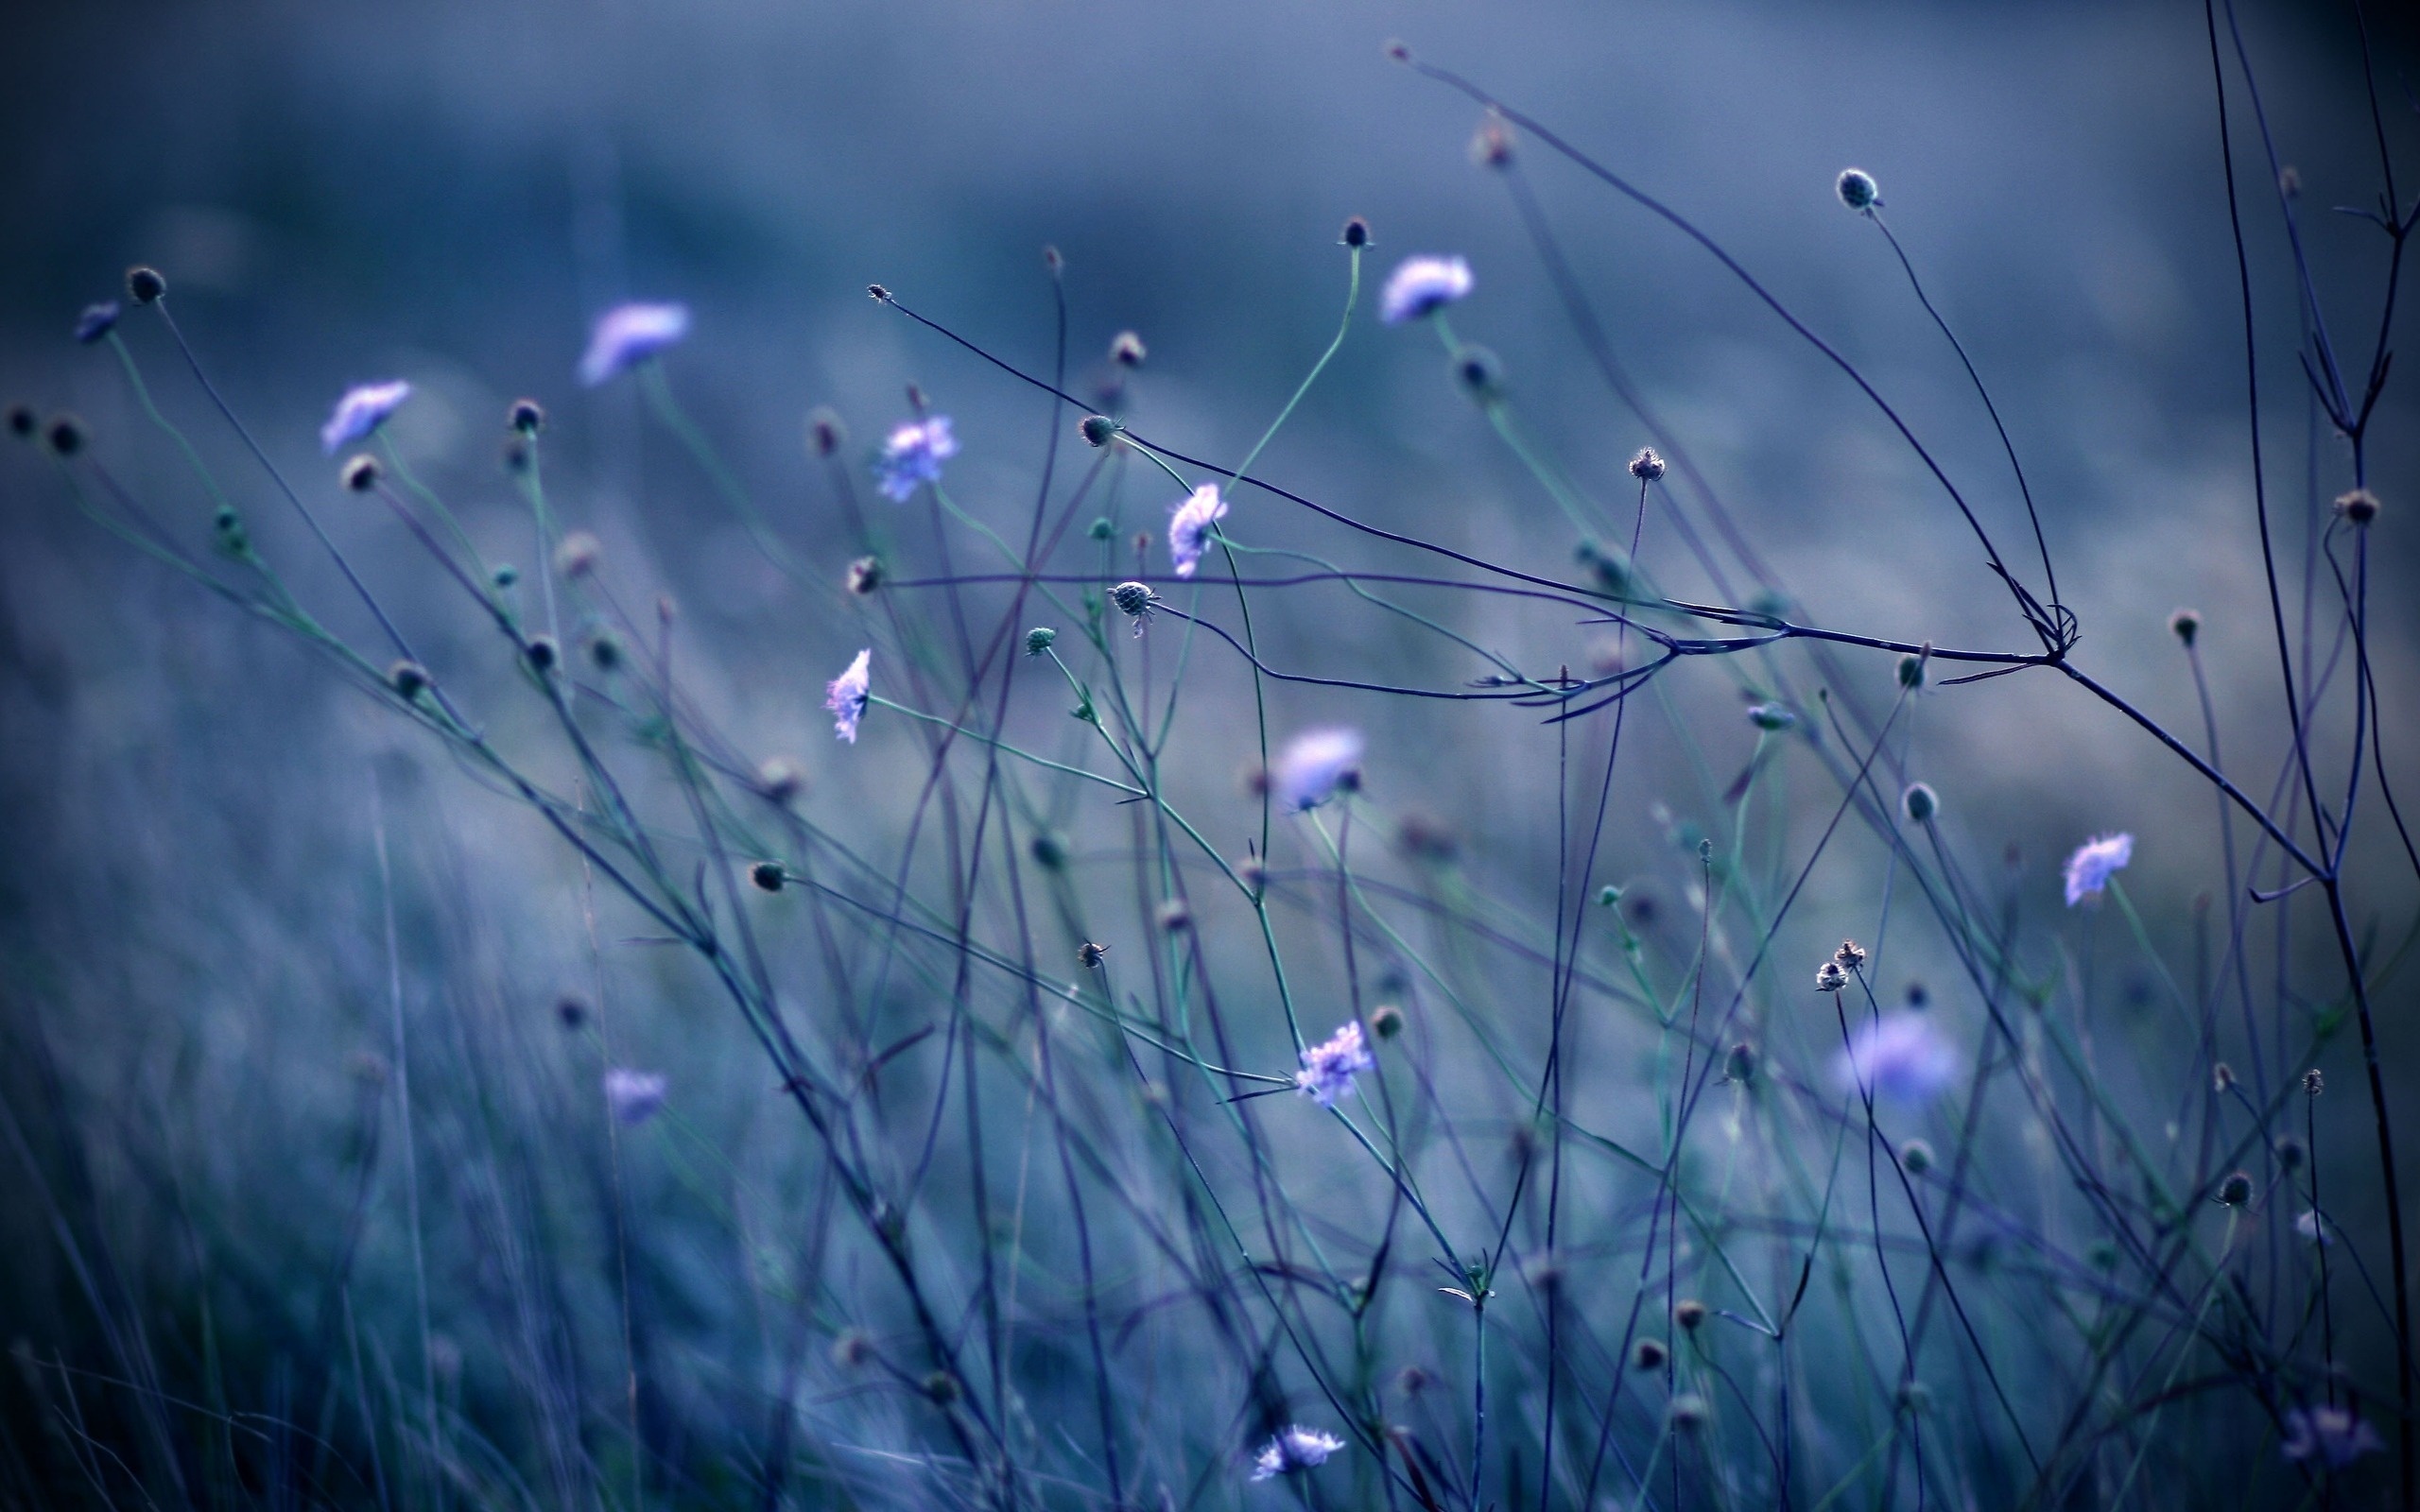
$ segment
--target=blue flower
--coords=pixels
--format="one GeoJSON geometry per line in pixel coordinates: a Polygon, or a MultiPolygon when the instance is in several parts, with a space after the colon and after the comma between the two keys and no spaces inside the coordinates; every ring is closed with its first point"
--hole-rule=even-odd
{"type": "Polygon", "coordinates": [[[1176,576],[1190,578],[1205,550],[1211,524],[1227,514],[1229,506],[1221,499],[1216,484],[1204,484],[1173,507],[1168,531],[1168,544],[1176,576]]]}
{"type": "Polygon", "coordinates": [[[2066,903],[2071,907],[2100,897],[2113,874],[2130,864],[2134,839],[2130,833],[2118,833],[2096,837],[2078,848],[2068,859],[2064,869],[2066,903]]]}
{"type": "Polygon", "coordinates": [[[2365,1453],[2383,1450],[2384,1444],[2373,1426],[2356,1417],[2348,1407],[2317,1406],[2289,1411],[2284,1418],[2288,1433],[2282,1447],[2287,1457],[2298,1461],[2318,1458],[2330,1469],[2342,1469],[2365,1453]]]}
{"type": "Polygon", "coordinates": [[[1845,1090],[1858,1090],[1913,1103],[1925,1102],[1946,1088],[1958,1073],[1960,1058],[1926,1013],[1906,1012],[1889,1015],[1858,1026],[1848,1046],[1835,1056],[1834,1078],[1845,1090]]]}
{"type": "Polygon", "coordinates": [[[835,715],[836,734],[838,739],[854,744],[857,738],[859,723],[868,705],[870,695],[870,648],[860,650],[847,668],[828,684],[825,707],[835,715]]]}
{"type": "Polygon", "coordinates": [[[1357,730],[1338,728],[1310,730],[1295,737],[1281,754],[1275,769],[1273,790],[1288,812],[1304,812],[1327,800],[1340,787],[1357,787],[1364,742],[1357,730]]]}
{"type": "Polygon", "coordinates": [[[942,462],[959,453],[948,416],[934,415],[922,420],[904,422],[890,431],[876,467],[880,491],[896,502],[907,502],[924,483],[938,483],[942,475],[942,462]]]}
{"type": "Polygon", "coordinates": [[[1469,295],[1475,283],[1467,262],[1461,257],[1413,256],[1400,264],[1387,281],[1381,298],[1381,318],[1386,324],[1401,323],[1428,315],[1469,295]]]}
{"type": "Polygon", "coordinates": [[[626,1125],[633,1125],[643,1123],[660,1109],[666,1098],[667,1081],[663,1074],[614,1068],[605,1072],[602,1083],[609,1108],[615,1121],[626,1125]]]}
{"type": "Polygon", "coordinates": [[[74,339],[80,344],[91,344],[99,340],[115,327],[120,318],[121,307],[118,301],[112,300],[91,304],[81,312],[74,330],[74,339]]]}
{"type": "Polygon", "coordinates": [[[332,455],[341,448],[368,438],[409,398],[413,389],[407,381],[398,380],[386,383],[358,386],[346,390],[320,433],[324,454],[332,455]]]}
{"type": "Polygon", "coordinates": [[[1333,1435],[1296,1424],[1288,1426],[1277,1434],[1257,1452],[1251,1479],[1254,1482],[1265,1481],[1296,1469],[1317,1467],[1344,1447],[1343,1441],[1333,1435]]]}
{"type": "Polygon", "coordinates": [[[597,319],[579,369],[579,378],[587,387],[597,387],[640,362],[681,342],[689,331],[690,314],[685,304],[630,302],[610,308],[597,319]]]}
{"type": "Polygon", "coordinates": [[[1374,1069],[1375,1062],[1366,1048],[1360,1023],[1357,1021],[1342,1024],[1328,1040],[1300,1052],[1302,1069],[1295,1077],[1296,1090],[1311,1096],[1322,1108],[1332,1108],[1340,1097],[1352,1091],[1354,1074],[1374,1069]]]}

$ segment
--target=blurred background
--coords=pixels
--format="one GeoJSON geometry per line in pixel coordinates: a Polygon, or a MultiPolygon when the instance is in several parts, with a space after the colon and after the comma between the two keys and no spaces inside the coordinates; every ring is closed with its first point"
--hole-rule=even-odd
{"type": "MultiPolygon", "coordinates": [[[[76,313],[152,263],[211,375],[454,686],[495,678],[493,631],[464,613],[395,521],[342,496],[316,429],[346,385],[400,375],[417,387],[390,435],[494,558],[527,561],[527,524],[499,459],[507,402],[543,402],[555,508],[600,537],[624,603],[669,594],[698,645],[694,688],[743,750],[800,759],[812,802],[847,816],[913,790],[914,771],[829,738],[821,689],[864,640],[840,576],[858,542],[805,438],[812,405],[838,412],[856,476],[915,382],[957,422],[953,496],[1005,533],[1023,523],[1047,440],[1075,467],[1072,414],[866,297],[869,282],[1029,371],[1052,360],[1046,244],[1064,254],[1071,388],[1098,391],[1120,330],[1149,344],[1123,403],[1138,430],[1198,456],[1236,459],[1332,335],[1344,296],[1343,219],[1367,215],[1376,241],[1351,336],[1255,472],[1355,517],[1547,575],[1572,576],[1576,533],[1457,387],[1433,335],[1375,323],[1374,284],[1404,253],[1466,255],[1478,280],[1453,328],[1500,355],[1524,430],[1619,517],[1646,427],[1600,382],[1498,175],[1470,161],[1476,107],[1381,56],[1387,38],[1481,82],[1696,221],[1874,381],[1944,462],[2021,574],[2034,555],[1998,438],[1879,235],[1833,197],[1842,166],[1875,173],[1892,226],[1990,387],[2027,472],[2088,669],[2190,740],[2201,716],[2168,616],[2196,606],[2228,768],[2265,795],[2284,751],[2243,423],[2242,335],[2202,11],[2175,1],[2045,6],[1328,3],[700,4],[95,4],[18,9],[1,67],[0,400],[80,414],[102,458],[199,547],[208,515],[106,354],[70,342],[76,313]],[[666,364],[672,387],[821,587],[783,578],[626,384],[582,390],[572,373],[596,312],[625,299],[685,301],[696,324],[666,364]]],[[[429,1009],[433,1081],[470,1076],[504,1045],[552,1065],[551,1005],[571,990],[617,1004],[632,1057],[723,1093],[711,1144],[767,1183],[806,1179],[758,1146],[794,1139],[735,1023],[596,914],[578,866],[545,833],[282,638],[142,559],[75,514],[38,451],[10,446],[0,463],[0,971],[13,1143],[31,1160],[78,1146],[84,1181],[154,1209],[121,1237],[168,1269],[203,1251],[247,1255],[232,1282],[260,1316],[296,1306],[343,1224],[388,1042],[378,826],[388,827],[415,1005],[477,999],[476,1031],[429,1009]]],[[[2034,649],[1947,501],[1867,401],[1698,247],[1514,132],[1515,153],[1630,374],[1806,622],[1904,642],[2034,649]]],[[[1959,843],[2015,868],[2027,910],[2058,927],[2056,860],[2095,832],[2137,834],[2130,885],[2162,947],[2191,954],[2198,895],[2223,891],[2210,793],[2104,706],[2040,673],[1926,694],[1909,771],[1940,787],[1959,843]]],[[[1461,835],[1475,881],[1535,910],[1553,903],[1553,735],[1526,714],[1280,688],[1271,723],[1367,729],[1371,801],[1461,835]]],[[[2251,4],[2240,19],[2323,306],[2358,364],[2376,328],[2386,238],[2331,206],[2375,204],[2379,180],[2354,25],[2337,7],[2251,4]]],[[[1668,678],[1670,724],[1626,753],[1601,873],[1678,903],[1718,789],[1755,745],[1729,670],[1668,678]]],[[[2347,471],[2295,366],[2303,319],[2266,163],[2238,90],[2236,146],[2260,325],[2270,500],[2289,581],[2347,471]]],[[[2372,653],[2389,769],[2418,747],[2409,508],[2420,444],[2411,381],[2391,386],[2373,433],[2372,653]]],[[[169,413],[244,494],[254,539],[334,629],[370,644],[370,621],[213,415],[158,325],[132,311],[123,330],[169,413]]],[[[1268,605],[1262,644],[1289,669],[1453,686],[1486,667],[1310,592],[1268,605]]],[[[0,1328],[37,1355],[81,1335],[75,1277],[12,1151],[0,1328]]],[[[1171,757],[1171,782],[1236,837],[1246,829],[1250,685],[1220,657],[1171,757]]],[[[475,1099],[435,1109],[422,1136],[468,1228],[514,1209],[514,1176],[477,1137],[475,1099]]],[[[1540,675],[1599,656],[1604,633],[1562,613],[1481,600],[1456,626],[1540,675]]],[[[1227,524],[1238,539],[1400,572],[1421,562],[1248,492],[1227,524]]],[[[2401,193],[2419,184],[2411,16],[2377,12],[2371,36],[2401,193]]],[[[704,1159],[639,1178],[637,1223],[758,1222],[704,1159]]],[[[665,1246],[671,1340],[740,1335],[711,1248],[665,1246]]],[[[1867,929],[1881,849],[1868,839],[1791,926],[1810,942],[1867,929]]],[[[2351,863],[2382,949],[2403,938],[2413,895],[2387,832],[2365,830],[2351,863]]],[[[1641,558],[1677,596],[1744,601],[1749,576],[1715,582],[1656,514],[1641,558]]],[[[410,1304],[405,1229],[358,1226],[365,1313],[410,1304]]],[[[2407,975],[2381,999],[2397,1103],[2413,1089],[2407,975]]],[[[425,1281],[458,1320],[499,1277],[459,1254],[425,1281]]],[[[1112,508],[1122,531],[1164,528],[1167,490],[1134,475],[1112,508]]],[[[1123,846],[1122,820],[1067,818],[1080,850],[1123,846]]],[[[1819,784],[1785,848],[1801,856],[1838,791],[1819,784]]],[[[2336,1103],[2349,1142],[2367,1125],[2349,1055],[2336,1103]]],[[[1866,708],[1887,704],[1891,658],[1855,667],[1866,708]]],[[[1952,972],[1915,942],[1886,985],[1952,972]]],[[[1711,536],[1701,496],[1674,488],[1685,519],[1711,536]]]]}

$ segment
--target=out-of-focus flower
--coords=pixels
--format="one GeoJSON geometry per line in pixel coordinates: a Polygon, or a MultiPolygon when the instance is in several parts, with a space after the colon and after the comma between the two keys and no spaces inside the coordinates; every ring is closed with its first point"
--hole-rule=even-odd
{"type": "Polygon", "coordinates": [[[2296,1218],[2295,1227],[2297,1233],[2308,1242],[2322,1246],[2332,1245],[2334,1241],[2327,1233],[2320,1214],[2314,1210],[2307,1210],[2296,1218]]]}
{"type": "Polygon", "coordinates": [[[953,436],[949,417],[935,415],[899,424],[888,434],[876,470],[881,493],[897,502],[907,502],[921,484],[940,482],[942,461],[958,454],[959,446],[953,436]]]}
{"type": "Polygon", "coordinates": [[[2289,1411],[2285,1418],[2287,1435],[2282,1447],[2287,1457],[2298,1461],[2317,1459],[2332,1469],[2342,1469],[2363,1454],[2382,1450],[2385,1445],[2374,1428],[2357,1417],[2350,1408],[2325,1405],[2289,1411]]]}
{"type": "Polygon", "coordinates": [[[1296,736],[1282,753],[1276,765],[1273,790],[1288,812],[1304,812],[1327,800],[1340,787],[1357,786],[1365,742],[1359,732],[1346,728],[1312,730],[1296,736]]]}
{"type": "Polygon", "coordinates": [[[1175,575],[1185,579],[1193,576],[1205,550],[1211,524],[1228,514],[1228,507],[1215,484],[1203,484],[1173,507],[1168,531],[1168,543],[1175,575]]]}
{"type": "Polygon", "coordinates": [[[1360,1022],[1357,1021],[1343,1023],[1327,1041],[1306,1048],[1299,1054],[1302,1066],[1295,1078],[1297,1090],[1311,1096],[1322,1108],[1332,1108],[1339,1099],[1351,1091],[1355,1074],[1373,1069],[1375,1063],[1366,1048],[1360,1022]]]}
{"type": "Polygon", "coordinates": [[[1425,317],[1469,295],[1475,283],[1468,263],[1460,256],[1447,258],[1423,255],[1407,258],[1391,275],[1381,295],[1381,318],[1387,324],[1399,323],[1425,317]]]}
{"type": "Polygon", "coordinates": [[[413,389],[407,381],[398,380],[386,383],[357,386],[345,391],[320,433],[324,455],[332,455],[345,446],[361,441],[372,434],[409,398],[413,389]]]}
{"type": "Polygon", "coordinates": [[[605,1073],[602,1083],[605,1096],[612,1115],[620,1125],[634,1125],[643,1123],[660,1109],[666,1098],[667,1079],[661,1074],[640,1072],[623,1068],[612,1068],[605,1073]]]}
{"type": "Polygon", "coordinates": [[[1297,1424],[1288,1426],[1277,1434],[1257,1452],[1251,1479],[1255,1482],[1265,1481],[1295,1469],[1317,1467],[1344,1447],[1343,1441],[1332,1435],[1297,1424]]]}
{"type": "Polygon", "coordinates": [[[2134,839],[2131,833],[2119,833],[2094,837],[2076,850],[2068,859],[2064,869],[2066,903],[2071,907],[2100,897],[2113,874],[2130,864],[2134,839]]]}
{"type": "Polygon", "coordinates": [[[596,387],[683,340],[688,333],[691,313],[683,303],[630,302],[612,307],[596,320],[589,344],[579,367],[579,376],[583,385],[596,387]]]}
{"type": "Polygon", "coordinates": [[[860,720],[868,705],[870,695],[870,647],[859,651],[847,668],[828,684],[825,707],[834,714],[837,737],[853,745],[856,741],[860,720]]]}
{"type": "Polygon", "coordinates": [[[90,344],[97,341],[112,330],[120,318],[121,307],[118,301],[111,300],[90,304],[80,314],[74,330],[74,339],[80,344],[90,344]]]}
{"type": "Polygon", "coordinates": [[[1959,1056],[1934,1024],[1931,1015],[1910,1012],[1891,1014],[1863,1023],[1853,1034],[1849,1045],[1835,1057],[1834,1077],[1841,1086],[1910,1102],[1925,1102],[1946,1088],[1959,1072],[1959,1056]]]}

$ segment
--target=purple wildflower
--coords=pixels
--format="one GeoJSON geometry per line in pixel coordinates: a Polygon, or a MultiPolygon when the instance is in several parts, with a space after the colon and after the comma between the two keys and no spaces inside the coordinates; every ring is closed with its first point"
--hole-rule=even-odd
{"type": "Polygon", "coordinates": [[[1374,1069],[1375,1062],[1366,1049],[1360,1023],[1357,1021],[1342,1024],[1328,1040],[1300,1052],[1302,1069],[1295,1077],[1296,1089],[1311,1096],[1322,1108],[1332,1108],[1339,1098],[1352,1091],[1354,1074],[1374,1069]]]}
{"type": "Polygon", "coordinates": [[[870,695],[870,647],[860,650],[847,668],[828,684],[825,707],[835,715],[837,737],[851,744],[856,743],[860,720],[868,705],[870,695]]]}
{"type": "Polygon", "coordinates": [[[2350,1408],[2326,1405],[2289,1411],[2285,1418],[2287,1433],[2282,1451],[2290,1460],[2303,1461],[2316,1457],[2331,1469],[2342,1469],[2363,1454],[2384,1449],[2382,1439],[2371,1425],[2358,1418],[2350,1408]]]}
{"type": "Polygon", "coordinates": [[[959,451],[947,416],[934,415],[922,420],[904,422],[890,430],[876,467],[880,491],[896,502],[907,502],[921,484],[940,482],[942,461],[959,451]]]}
{"type": "Polygon", "coordinates": [[[1924,1102],[1946,1088],[1958,1073],[1959,1056],[1926,1014],[1906,1011],[1869,1021],[1855,1030],[1849,1045],[1835,1057],[1834,1075],[1841,1086],[1910,1102],[1924,1102]]]}
{"type": "Polygon", "coordinates": [[[2095,837],[2077,849],[2066,862],[2064,870],[2066,903],[2071,908],[2087,900],[2099,900],[2114,873],[2130,864],[2134,839],[2131,833],[2119,833],[2095,837]]]}
{"type": "Polygon", "coordinates": [[[74,339],[80,344],[91,344],[99,340],[115,327],[120,318],[122,308],[117,301],[110,300],[92,304],[82,311],[74,329],[74,339]]]}
{"type": "Polygon", "coordinates": [[[1206,548],[1211,525],[1229,512],[1216,484],[1203,484],[1173,508],[1168,530],[1168,544],[1176,576],[1186,578],[1192,576],[1206,548]]]}
{"type": "Polygon", "coordinates": [[[612,307],[596,319],[589,345],[578,369],[582,385],[596,387],[642,361],[681,342],[689,331],[690,314],[685,304],[630,302],[612,307]]]}
{"type": "Polygon", "coordinates": [[[1344,1447],[1342,1440],[1325,1432],[1293,1424],[1280,1431],[1257,1452],[1251,1479],[1254,1482],[1265,1481],[1296,1469],[1317,1467],[1344,1447]]]}
{"type": "Polygon", "coordinates": [[[1384,323],[1400,323],[1425,317],[1469,295],[1475,283],[1467,262],[1460,256],[1445,258],[1426,255],[1408,258],[1391,275],[1381,295],[1381,316],[1384,323]]]}
{"type": "Polygon", "coordinates": [[[613,1068],[606,1072],[602,1080],[603,1091],[611,1112],[615,1121],[626,1125],[637,1125],[651,1117],[665,1103],[667,1091],[666,1077],[659,1074],[639,1072],[622,1068],[613,1068]]]}
{"type": "Polygon", "coordinates": [[[407,381],[396,380],[388,383],[355,386],[344,393],[320,433],[324,454],[332,455],[339,449],[368,438],[411,396],[412,388],[407,381]]]}
{"type": "Polygon", "coordinates": [[[1295,737],[1281,754],[1275,769],[1273,790],[1288,812],[1304,812],[1324,802],[1340,787],[1358,786],[1358,767],[1365,748],[1362,736],[1354,730],[1337,728],[1309,730],[1295,737]]]}

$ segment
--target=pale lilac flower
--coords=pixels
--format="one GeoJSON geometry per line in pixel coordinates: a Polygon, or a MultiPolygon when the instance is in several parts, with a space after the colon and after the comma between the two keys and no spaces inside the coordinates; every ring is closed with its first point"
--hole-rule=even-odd
{"type": "Polygon", "coordinates": [[[1400,323],[1424,317],[1470,294],[1474,282],[1467,261],[1459,256],[1447,258],[1423,255],[1406,259],[1391,275],[1381,295],[1381,316],[1384,323],[1400,323]]]}
{"type": "Polygon", "coordinates": [[[1343,1023],[1329,1040],[1300,1052],[1302,1069],[1295,1077],[1296,1090],[1310,1095],[1322,1108],[1332,1108],[1340,1097],[1352,1091],[1354,1074],[1374,1069],[1376,1062],[1367,1051],[1360,1023],[1357,1021],[1343,1023]]]}
{"type": "Polygon", "coordinates": [[[876,469],[880,491],[896,502],[907,502],[921,484],[940,482],[942,461],[959,451],[947,416],[934,415],[924,419],[901,423],[888,434],[876,469]]]}
{"type": "Polygon", "coordinates": [[[1863,1091],[1910,1102],[1924,1102],[1946,1088],[1959,1072],[1959,1056],[1926,1013],[1903,1012],[1867,1021],[1854,1031],[1849,1045],[1834,1057],[1834,1078],[1843,1089],[1863,1091]]]}
{"type": "Polygon", "coordinates": [[[1254,1482],[1265,1481],[1296,1469],[1317,1467],[1344,1447],[1342,1440],[1327,1433],[1296,1424],[1288,1426],[1273,1436],[1256,1454],[1251,1479],[1254,1482]]]}
{"type": "Polygon", "coordinates": [[[2325,1405],[2289,1411],[2284,1418],[2288,1430],[2282,1452],[2290,1459],[2301,1461],[2316,1457],[2331,1469],[2342,1469],[2363,1454],[2383,1450],[2383,1441],[2372,1426],[2358,1418],[2350,1408],[2325,1405]]]}
{"type": "Polygon", "coordinates": [[[870,695],[870,647],[859,651],[847,668],[828,684],[826,707],[835,716],[837,737],[851,744],[856,743],[860,720],[868,705],[870,695]]]}
{"type": "Polygon", "coordinates": [[[666,1101],[668,1083],[663,1074],[613,1067],[604,1074],[602,1084],[609,1108],[615,1121],[626,1125],[638,1125],[658,1111],[666,1101]]]}
{"type": "Polygon", "coordinates": [[[121,316],[121,306],[117,301],[110,300],[92,304],[82,311],[74,329],[74,339],[80,344],[91,344],[99,340],[115,327],[121,316]]]}
{"type": "Polygon", "coordinates": [[[644,360],[681,342],[688,333],[691,313],[683,303],[631,302],[614,306],[597,318],[579,369],[579,380],[587,387],[598,387],[644,360]]]}
{"type": "Polygon", "coordinates": [[[1168,532],[1168,544],[1176,576],[1187,578],[1193,576],[1207,544],[1210,526],[1228,513],[1228,507],[1215,484],[1203,484],[1172,509],[1168,532]]]}
{"type": "Polygon", "coordinates": [[[2064,866],[2066,904],[2072,907],[2088,899],[2099,900],[2114,873],[2130,864],[2134,841],[2132,833],[2118,833],[2095,837],[2077,849],[2064,866]]]}
{"type": "Polygon", "coordinates": [[[407,381],[397,380],[387,383],[358,386],[349,388],[342,396],[320,432],[324,454],[331,455],[343,447],[359,441],[370,436],[409,398],[413,389],[407,381]]]}
{"type": "Polygon", "coordinates": [[[1281,754],[1275,769],[1273,790],[1288,812],[1304,812],[1325,801],[1340,787],[1357,786],[1359,764],[1364,750],[1363,737],[1354,730],[1336,728],[1310,730],[1296,736],[1281,754]]]}

